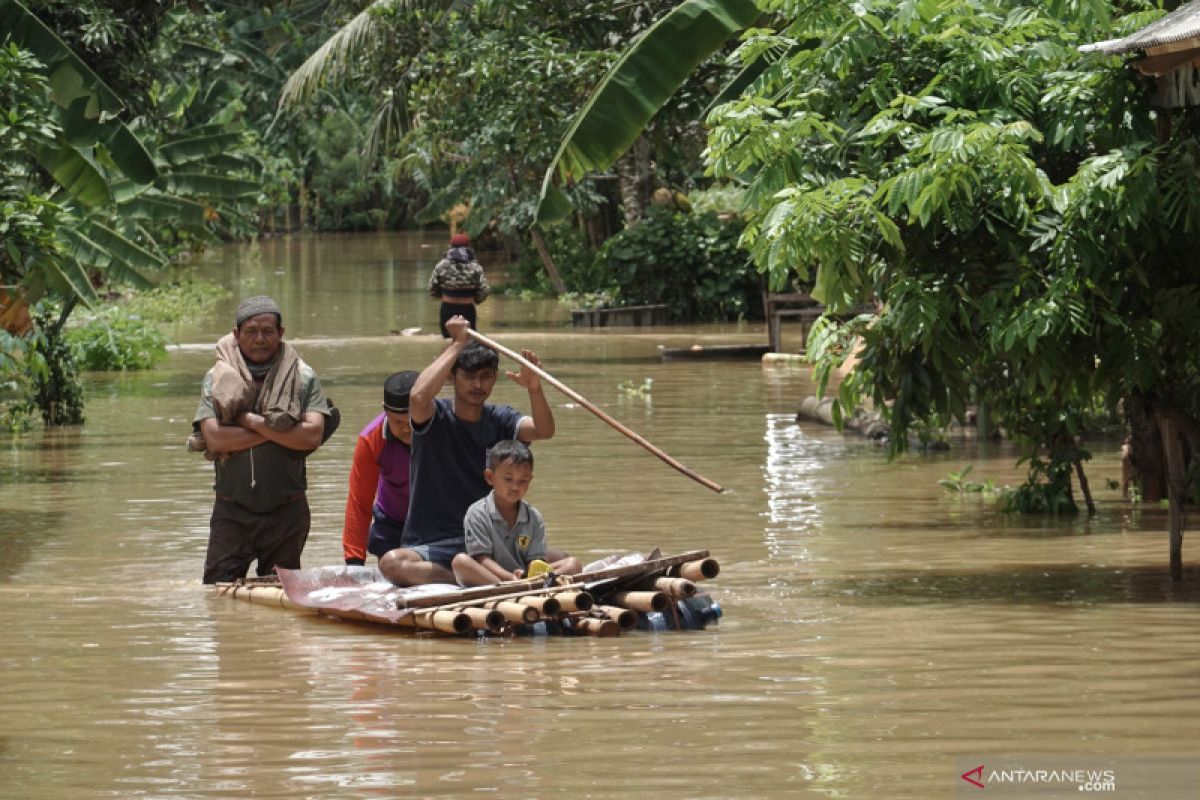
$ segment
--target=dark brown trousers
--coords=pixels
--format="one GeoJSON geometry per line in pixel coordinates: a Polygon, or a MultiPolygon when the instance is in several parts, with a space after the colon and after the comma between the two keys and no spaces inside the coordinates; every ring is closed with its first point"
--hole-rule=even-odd
{"type": "Polygon", "coordinates": [[[263,514],[251,512],[236,504],[220,497],[216,497],[210,522],[210,533],[203,577],[203,583],[229,582],[245,577],[252,561],[257,560],[257,575],[262,576],[272,574],[276,566],[294,569],[300,568],[300,559],[310,528],[310,510],[305,496],[301,495],[275,509],[263,514]]]}

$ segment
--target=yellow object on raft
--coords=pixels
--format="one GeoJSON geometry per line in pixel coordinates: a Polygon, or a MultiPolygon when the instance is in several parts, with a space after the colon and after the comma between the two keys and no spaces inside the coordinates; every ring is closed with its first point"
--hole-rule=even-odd
{"type": "Polygon", "coordinates": [[[535,578],[551,572],[551,565],[540,559],[535,559],[529,563],[526,578],[535,578]]]}

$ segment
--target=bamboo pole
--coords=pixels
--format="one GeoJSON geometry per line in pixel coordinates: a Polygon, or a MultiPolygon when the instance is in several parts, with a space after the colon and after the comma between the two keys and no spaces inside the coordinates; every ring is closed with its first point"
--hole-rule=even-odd
{"type": "Polygon", "coordinates": [[[627,608],[623,608],[605,605],[594,605],[591,610],[594,613],[598,613],[617,623],[621,629],[626,630],[634,628],[637,623],[637,616],[633,611],[627,608]]]}
{"type": "Polygon", "coordinates": [[[503,628],[506,622],[506,618],[499,610],[476,607],[467,607],[461,610],[470,620],[473,628],[477,630],[487,630],[493,632],[498,632],[503,628]]]}
{"type": "Polygon", "coordinates": [[[465,612],[447,609],[442,609],[431,611],[419,612],[413,615],[416,624],[420,627],[450,633],[462,634],[472,629],[473,625],[470,617],[465,612]]]}
{"type": "Polygon", "coordinates": [[[613,428],[641,446],[667,464],[688,477],[717,493],[722,493],[723,489],[720,485],[700,475],[690,468],[670,456],[637,433],[616,420],[577,392],[556,379],[547,372],[516,352],[501,345],[472,329],[468,329],[468,335],[514,360],[537,374],[544,380],[592,413],[613,428]]]}
{"type": "Polygon", "coordinates": [[[709,558],[701,559],[681,564],[678,569],[678,576],[692,581],[715,578],[720,572],[719,564],[715,559],[709,558]]]}
{"type": "Polygon", "coordinates": [[[485,604],[485,608],[493,608],[500,612],[508,622],[515,624],[526,624],[536,622],[540,616],[538,609],[528,605],[508,600],[503,600],[485,604]]]}
{"type": "Polygon", "coordinates": [[[561,610],[565,612],[580,611],[587,611],[594,605],[594,599],[590,593],[583,591],[567,591],[558,593],[554,596],[559,602],[561,606],[561,610]]]}
{"type": "Polygon", "coordinates": [[[685,578],[660,577],[654,580],[653,585],[656,590],[664,593],[674,599],[684,599],[692,597],[696,594],[697,588],[694,582],[685,578]]]}
{"type": "Polygon", "coordinates": [[[621,634],[621,626],[615,621],[607,618],[603,619],[595,617],[582,617],[572,619],[572,624],[574,629],[590,636],[603,637],[615,637],[621,634]]]}
{"type": "Polygon", "coordinates": [[[556,616],[562,612],[562,605],[559,600],[552,596],[531,595],[518,598],[517,602],[531,607],[538,611],[543,616],[556,616]]]}
{"type": "Polygon", "coordinates": [[[666,594],[658,591],[625,591],[614,593],[610,598],[613,605],[619,606],[643,612],[658,611],[664,611],[670,602],[666,594]]]}

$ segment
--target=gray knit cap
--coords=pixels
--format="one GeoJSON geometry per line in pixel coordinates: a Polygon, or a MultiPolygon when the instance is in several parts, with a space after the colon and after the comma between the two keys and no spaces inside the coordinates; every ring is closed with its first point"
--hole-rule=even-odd
{"type": "Polygon", "coordinates": [[[281,309],[271,297],[263,295],[246,298],[238,304],[236,315],[236,323],[238,327],[246,320],[257,315],[269,313],[275,314],[281,322],[282,315],[281,309]]]}

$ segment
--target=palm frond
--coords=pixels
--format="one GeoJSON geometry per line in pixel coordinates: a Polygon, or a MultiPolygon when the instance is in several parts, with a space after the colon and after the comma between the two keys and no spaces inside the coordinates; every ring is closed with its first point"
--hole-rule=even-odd
{"type": "Polygon", "coordinates": [[[280,109],[306,104],[320,88],[328,82],[337,80],[350,71],[359,55],[379,38],[378,12],[399,3],[404,6],[410,6],[415,4],[404,0],[375,0],[329,38],[289,76],[282,89],[279,104],[280,109]]]}

